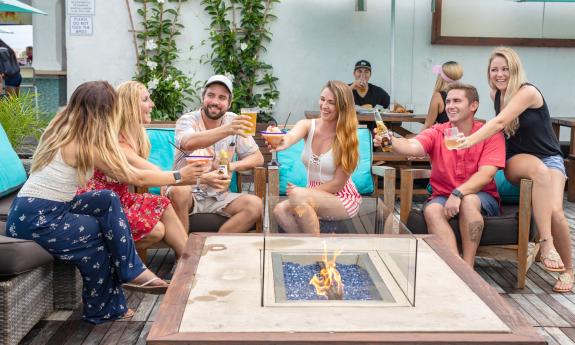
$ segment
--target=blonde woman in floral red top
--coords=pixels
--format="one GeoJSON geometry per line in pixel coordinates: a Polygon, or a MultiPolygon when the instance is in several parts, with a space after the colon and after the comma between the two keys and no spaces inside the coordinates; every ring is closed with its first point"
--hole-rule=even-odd
{"type": "MultiPolygon", "coordinates": [[[[162,240],[175,251],[176,259],[181,256],[188,236],[186,230],[177,216],[167,197],[145,193],[141,194],[129,192],[128,185],[117,181],[96,170],[93,177],[78,193],[82,193],[92,190],[111,190],[119,195],[123,208],[128,220],[132,235],[138,249],[145,249],[162,240]]],[[[151,123],[151,118],[150,114],[154,106],[149,93],[144,85],[135,81],[127,81],[118,86],[120,119],[120,138],[121,146],[130,164],[140,169],[161,171],[159,168],[146,160],[149,155],[150,144],[142,124],[151,123]]]]}

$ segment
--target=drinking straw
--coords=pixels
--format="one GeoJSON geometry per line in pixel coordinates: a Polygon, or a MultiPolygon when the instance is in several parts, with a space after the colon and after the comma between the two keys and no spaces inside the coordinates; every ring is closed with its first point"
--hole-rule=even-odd
{"type": "Polygon", "coordinates": [[[283,131],[287,125],[289,119],[291,115],[291,111],[288,115],[288,117],[287,117],[282,129],[283,131]]]}

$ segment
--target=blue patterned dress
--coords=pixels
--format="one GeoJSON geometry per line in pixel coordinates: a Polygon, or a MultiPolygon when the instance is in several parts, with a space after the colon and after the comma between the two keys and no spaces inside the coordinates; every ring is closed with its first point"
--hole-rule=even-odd
{"type": "Polygon", "coordinates": [[[79,269],[83,279],[83,319],[96,324],[121,318],[127,311],[126,301],[121,284],[132,280],[142,273],[146,268],[136,253],[128,223],[119,198],[114,192],[107,190],[94,191],[75,196],[77,181],[74,168],[67,165],[58,153],[52,162],[43,169],[32,174],[13,203],[7,221],[7,234],[12,237],[34,240],[56,258],[73,263],[79,269]],[[68,197],[70,201],[62,201],[68,197]]]}

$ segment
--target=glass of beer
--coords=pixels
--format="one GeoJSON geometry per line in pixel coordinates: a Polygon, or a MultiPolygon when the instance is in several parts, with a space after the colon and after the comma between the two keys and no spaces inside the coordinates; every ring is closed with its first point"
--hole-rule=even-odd
{"type": "Polygon", "coordinates": [[[444,129],[444,141],[446,146],[448,150],[454,150],[458,146],[458,142],[459,132],[457,127],[452,127],[444,129]]]}
{"type": "Polygon", "coordinates": [[[251,124],[251,128],[249,131],[245,131],[243,132],[247,135],[254,136],[256,133],[256,129],[257,115],[260,109],[256,108],[241,108],[241,115],[248,116],[251,118],[249,120],[251,124]]]}

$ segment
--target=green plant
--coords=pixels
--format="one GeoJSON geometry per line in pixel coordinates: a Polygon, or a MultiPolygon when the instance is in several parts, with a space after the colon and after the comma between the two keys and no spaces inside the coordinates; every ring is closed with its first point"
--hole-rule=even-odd
{"type": "Polygon", "coordinates": [[[48,122],[42,115],[38,108],[36,108],[33,94],[22,94],[18,96],[14,95],[7,95],[4,97],[0,97],[0,123],[4,129],[13,148],[18,151],[27,137],[33,136],[38,140],[48,122]]]}
{"type": "Polygon", "coordinates": [[[272,120],[271,111],[279,95],[276,85],[278,78],[273,76],[272,66],[260,60],[260,53],[266,50],[265,44],[271,41],[271,33],[267,27],[272,19],[277,18],[271,13],[272,5],[279,2],[279,0],[201,0],[207,13],[211,16],[210,31],[210,36],[212,51],[206,58],[216,73],[228,75],[233,77],[234,95],[232,110],[238,114],[240,108],[256,106],[266,110],[258,114],[258,121],[265,122],[272,120]]]}
{"type": "MultiPolygon", "coordinates": [[[[134,34],[134,43],[137,55],[137,72],[134,78],[146,85],[155,104],[151,117],[156,120],[176,120],[184,110],[186,102],[192,101],[196,93],[192,79],[174,66],[180,54],[176,44],[176,37],[180,35],[184,26],[179,22],[181,5],[187,0],[169,1],[175,4],[168,4],[163,0],[134,0],[142,5],[137,11],[141,18],[142,31],[136,32],[133,23],[131,23],[134,34]]],[[[129,9],[129,2],[125,0],[129,9]]]]}

